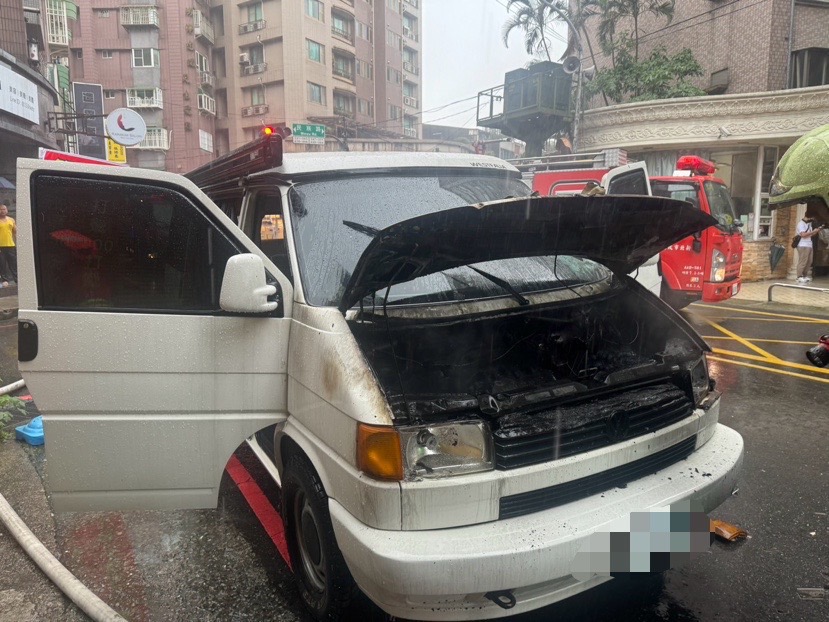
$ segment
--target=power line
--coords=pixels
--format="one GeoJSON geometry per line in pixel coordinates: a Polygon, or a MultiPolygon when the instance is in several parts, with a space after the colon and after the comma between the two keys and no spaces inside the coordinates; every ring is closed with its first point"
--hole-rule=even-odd
{"type": "Polygon", "coordinates": [[[639,40],[640,42],[647,39],[657,39],[668,35],[672,35],[690,28],[702,25],[724,17],[733,15],[741,11],[749,9],[769,1],[770,0],[758,0],[751,4],[744,6],[735,8],[727,13],[715,15],[703,21],[693,23],[678,29],[673,29],[674,26],[694,20],[702,16],[713,13],[713,12],[736,4],[741,0],[732,0],[732,1],[693,17],[688,18],[677,23],[668,25],[662,28],[640,36],[639,40]]]}

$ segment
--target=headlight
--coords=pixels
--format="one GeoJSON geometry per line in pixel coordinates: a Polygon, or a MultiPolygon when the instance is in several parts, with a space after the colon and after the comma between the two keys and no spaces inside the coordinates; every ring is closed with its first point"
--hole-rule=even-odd
{"type": "Polygon", "coordinates": [[[467,422],[405,428],[360,424],[357,437],[357,466],[359,470],[376,479],[391,481],[399,481],[407,479],[441,477],[485,471],[493,469],[492,437],[487,425],[482,422],[467,422]]]}
{"type": "Polygon", "coordinates": [[[725,280],[726,272],[726,256],[720,251],[715,249],[712,253],[711,281],[716,282],[722,282],[725,280]]]}
{"type": "Polygon", "coordinates": [[[704,354],[698,361],[691,366],[689,370],[695,405],[699,405],[709,392],[709,378],[707,366],[707,360],[704,354]]]}
{"type": "Polygon", "coordinates": [[[790,191],[791,187],[783,185],[777,175],[777,171],[775,171],[775,175],[773,177],[770,185],[769,194],[771,197],[775,197],[780,196],[790,191]]]}
{"type": "Polygon", "coordinates": [[[399,429],[403,455],[403,466],[406,477],[440,477],[491,470],[493,466],[492,453],[492,438],[487,425],[480,422],[459,423],[399,429]]]}

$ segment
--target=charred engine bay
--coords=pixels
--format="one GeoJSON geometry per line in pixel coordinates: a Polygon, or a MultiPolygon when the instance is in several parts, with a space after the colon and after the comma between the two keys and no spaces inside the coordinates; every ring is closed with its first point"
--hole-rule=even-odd
{"type": "Polygon", "coordinates": [[[687,364],[700,358],[703,344],[687,334],[673,318],[636,291],[624,290],[605,295],[485,316],[445,319],[404,319],[371,314],[350,322],[351,328],[387,396],[398,426],[481,417],[489,421],[494,433],[515,437],[586,425],[632,403],[658,405],[660,400],[674,400],[679,396],[691,405],[693,398],[687,364]]]}

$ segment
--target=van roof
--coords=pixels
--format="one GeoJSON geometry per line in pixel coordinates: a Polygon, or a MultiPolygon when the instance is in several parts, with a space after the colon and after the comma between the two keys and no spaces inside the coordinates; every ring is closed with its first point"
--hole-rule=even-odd
{"type": "Polygon", "coordinates": [[[518,169],[504,160],[490,156],[471,154],[427,152],[306,152],[306,153],[285,153],[282,166],[250,175],[251,179],[266,176],[277,175],[281,177],[292,178],[303,176],[335,174],[339,172],[350,172],[376,170],[389,171],[399,169],[424,169],[445,168],[500,171],[516,177],[520,176],[518,169]]]}

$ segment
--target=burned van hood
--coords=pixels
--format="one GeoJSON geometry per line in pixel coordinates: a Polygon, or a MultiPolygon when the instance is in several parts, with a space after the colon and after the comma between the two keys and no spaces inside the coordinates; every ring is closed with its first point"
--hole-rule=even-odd
{"type": "Polygon", "coordinates": [[[717,223],[715,219],[686,202],[658,197],[636,196],[522,197],[443,210],[400,222],[377,232],[359,260],[343,294],[340,310],[344,312],[364,297],[392,285],[451,268],[493,260],[550,255],[568,255],[588,258],[603,264],[618,274],[628,274],[659,252],[681,239],[717,223]]]}

